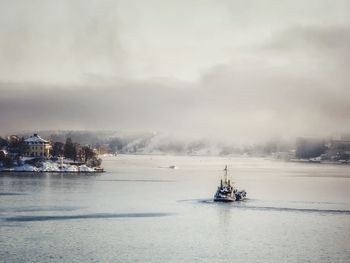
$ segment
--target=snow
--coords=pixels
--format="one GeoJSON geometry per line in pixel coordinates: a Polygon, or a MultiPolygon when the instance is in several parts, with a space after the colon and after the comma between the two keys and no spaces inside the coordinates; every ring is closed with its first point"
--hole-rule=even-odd
{"type": "Polygon", "coordinates": [[[27,164],[23,164],[25,165],[19,166],[14,168],[14,171],[24,171],[33,172],[37,172],[38,170],[39,169],[35,167],[27,164]]]}
{"type": "Polygon", "coordinates": [[[23,162],[37,158],[35,157],[21,157],[21,159],[23,162]]]}
{"type": "Polygon", "coordinates": [[[80,167],[80,171],[83,172],[89,172],[94,171],[94,169],[85,165],[81,165],[80,167]]]}
{"type": "Polygon", "coordinates": [[[14,167],[14,171],[23,172],[95,172],[95,169],[87,166],[85,165],[79,165],[81,166],[75,165],[63,164],[61,168],[60,163],[55,162],[47,160],[47,161],[42,162],[42,167],[37,167],[27,164],[22,165],[20,166],[14,167]]]}
{"type": "Polygon", "coordinates": [[[27,142],[25,143],[34,144],[32,143],[39,144],[43,144],[50,143],[39,136],[38,135],[34,135],[32,136],[31,136],[23,141],[27,142]]]}

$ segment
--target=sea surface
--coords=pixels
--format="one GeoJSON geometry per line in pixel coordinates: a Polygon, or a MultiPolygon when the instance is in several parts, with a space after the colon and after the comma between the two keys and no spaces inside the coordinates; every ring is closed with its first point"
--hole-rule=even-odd
{"type": "Polygon", "coordinates": [[[244,158],[145,156],[119,155],[121,156],[104,158],[103,165],[107,172],[100,175],[10,173],[0,173],[0,262],[192,262],[350,262],[350,166],[295,163],[289,163],[258,158],[244,158]],[[239,190],[244,188],[248,194],[247,201],[232,203],[214,203],[212,199],[223,173],[225,163],[229,168],[229,174],[239,190]],[[170,165],[176,165],[178,169],[169,169],[170,165]]]}

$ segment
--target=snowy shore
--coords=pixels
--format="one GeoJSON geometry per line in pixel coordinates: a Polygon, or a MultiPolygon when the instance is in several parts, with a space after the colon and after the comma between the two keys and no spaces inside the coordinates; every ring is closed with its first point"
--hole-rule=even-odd
{"type": "Polygon", "coordinates": [[[40,167],[32,166],[34,165],[25,164],[18,166],[17,166],[10,168],[0,168],[0,172],[51,172],[72,173],[90,173],[101,172],[101,170],[100,170],[83,165],[62,164],[47,160],[49,161],[44,161],[40,167]]]}

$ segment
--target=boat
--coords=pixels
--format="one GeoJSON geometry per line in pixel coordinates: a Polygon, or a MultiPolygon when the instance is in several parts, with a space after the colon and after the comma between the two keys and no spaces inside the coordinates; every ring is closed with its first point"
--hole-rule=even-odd
{"type": "Polygon", "coordinates": [[[234,185],[228,177],[228,169],[226,164],[224,171],[224,181],[222,178],[221,180],[217,190],[214,196],[214,202],[232,202],[244,200],[246,197],[246,191],[244,190],[238,191],[234,186],[234,185]]]}

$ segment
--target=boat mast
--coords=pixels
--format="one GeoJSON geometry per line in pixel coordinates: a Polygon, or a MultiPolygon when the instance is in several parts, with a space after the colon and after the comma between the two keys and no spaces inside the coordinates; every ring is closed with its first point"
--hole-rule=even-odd
{"type": "Polygon", "coordinates": [[[225,173],[224,178],[226,184],[228,180],[228,173],[227,175],[228,169],[226,164],[225,166],[225,170],[224,168],[225,173]]]}

